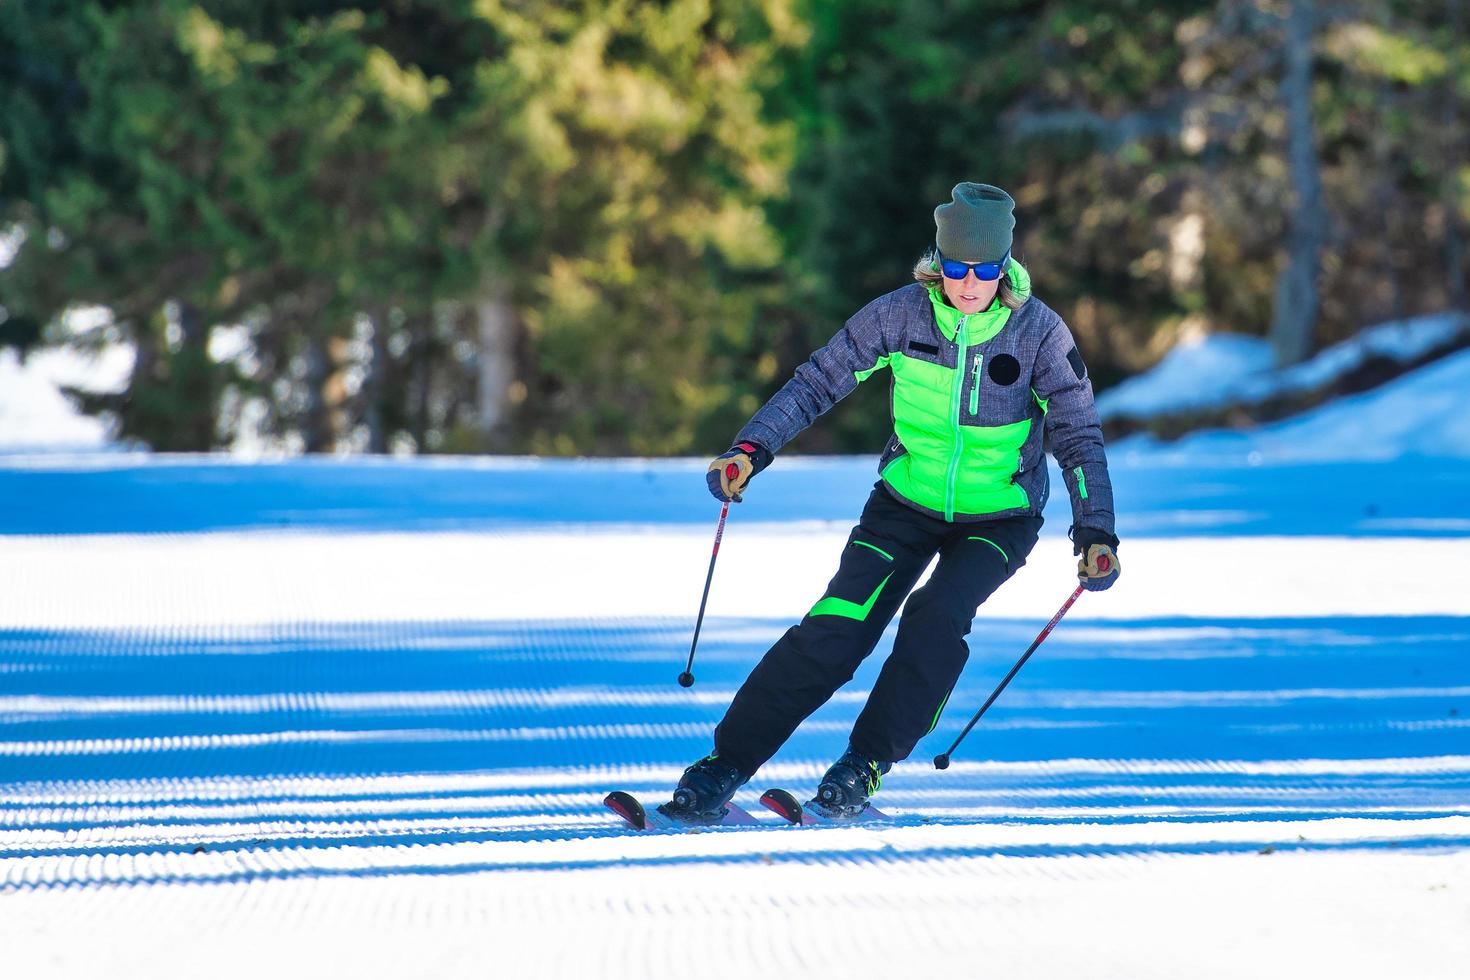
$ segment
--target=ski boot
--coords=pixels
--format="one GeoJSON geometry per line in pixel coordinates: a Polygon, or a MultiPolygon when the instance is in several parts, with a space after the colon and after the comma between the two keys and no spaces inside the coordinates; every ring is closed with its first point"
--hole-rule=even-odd
{"type": "Polygon", "coordinates": [[[685,823],[717,824],[725,819],[727,806],[737,789],[749,779],[739,768],[725,764],[713,754],[688,767],[681,778],[670,802],[660,805],[657,810],[667,816],[685,823]]]}
{"type": "Polygon", "coordinates": [[[875,761],[857,752],[849,746],[845,754],[829,768],[819,784],[816,797],[810,802],[831,817],[855,817],[869,807],[869,798],[881,788],[882,776],[891,769],[892,763],[875,761]]]}

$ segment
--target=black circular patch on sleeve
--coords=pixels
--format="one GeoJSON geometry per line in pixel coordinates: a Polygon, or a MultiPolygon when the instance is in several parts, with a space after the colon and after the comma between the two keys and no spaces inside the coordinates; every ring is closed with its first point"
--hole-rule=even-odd
{"type": "Polygon", "coordinates": [[[1000,354],[989,360],[988,373],[993,382],[999,385],[1008,386],[1016,382],[1020,375],[1020,365],[1016,358],[1008,354],[1000,354]]]}

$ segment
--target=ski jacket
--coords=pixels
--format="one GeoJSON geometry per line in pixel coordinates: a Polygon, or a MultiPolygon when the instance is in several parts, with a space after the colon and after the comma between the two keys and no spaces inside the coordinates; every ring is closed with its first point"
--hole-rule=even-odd
{"type": "Polygon", "coordinates": [[[737,441],[752,442],[774,453],[881,367],[891,370],[891,409],[894,431],[878,463],[882,483],[898,500],[927,514],[957,523],[1042,513],[1050,492],[1044,450],[1057,457],[1071,501],[1074,531],[1082,526],[1114,535],[1113,500],[1098,417],[1086,368],[1068,328],[1056,313],[1032,295],[1026,270],[1012,259],[1006,272],[1024,303],[1014,311],[996,301],[986,310],[966,316],[947,303],[940,288],[913,283],[876,299],[854,315],[826,345],[814,353],[740,431],[737,441]]]}

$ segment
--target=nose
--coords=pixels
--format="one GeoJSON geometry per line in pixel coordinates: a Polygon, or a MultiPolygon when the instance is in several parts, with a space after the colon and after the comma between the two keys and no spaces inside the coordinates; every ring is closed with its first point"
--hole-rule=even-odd
{"type": "Polygon", "coordinates": [[[974,269],[967,270],[966,278],[963,280],[963,284],[966,288],[971,289],[978,287],[981,281],[976,274],[974,269]]]}

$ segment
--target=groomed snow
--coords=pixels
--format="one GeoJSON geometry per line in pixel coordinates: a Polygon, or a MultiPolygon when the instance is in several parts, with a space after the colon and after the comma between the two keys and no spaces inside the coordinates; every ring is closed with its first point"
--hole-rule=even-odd
{"type": "Polygon", "coordinates": [[[1124,577],[1110,593],[1085,595],[941,772],[931,766],[1073,585],[1065,496],[1052,498],[1046,532],[1024,569],[980,612],[966,672],[933,734],[884,780],[885,824],[799,830],[780,826],[755,801],[765,785],[809,789],[843,744],[892,636],[737,797],[764,826],[635,835],[599,804],[612,787],[656,800],[709,745],[709,732],[758,656],[818,597],[873,477],[873,459],[779,460],[731,512],[696,661],[694,689],[678,688],[718,510],[703,493],[703,461],[309,460],[265,465],[123,454],[10,456],[0,469],[0,975],[22,977],[599,977],[908,974],[1009,977],[1461,977],[1470,954],[1470,613],[1463,570],[1470,565],[1470,451],[1439,390],[1465,391],[1470,359],[1451,358],[1383,389],[1257,433],[1203,435],[1162,449],[1140,439],[1113,449],[1124,577]]]}
{"type": "MultiPolygon", "coordinates": [[[[0,566],[0,593],[63,596],[75,587],[81,564],[90,584],[87,604],[61,601],[27,603],[6,615],[12,626],[43,630],[267,630],[280,621],[309,624],[474,621],[504,623],[545,620],[685,617],[700,601],[712,529],[648,527],[484,533],[220,533],[203,536],[12,537],[5,543],[9,560],[0,566]],[[608,560],[623,566],[631,557],[638,573],[608,575],[608,560]]],[[[1113,595],[1083,597],[1079,611],[1092,621],[1129,621],[1178,615],[1256,619],[1290,616],[1381,615],[1456,615],[1467,611],[1463,573],[1470,555],[1462,538],[1311,536],[1211,537],[1183,536],[1132,538],[1121,558],[1130,578],[1113,595]],[[1387,570],[1386,576],[1413,584],[1413,589],[1385,589],[1383,577],[1332,574],[1356,563],[1387,570]],[[1184,573],[1206,562],[1208,572],[1184,573]]],[[[843,526],[782,531],[773,525],[743,526],[728,525],[707,610],[711,617],[796,620],[818,599],[850,529],[843,526]]],[[[1048,534],[1006,588],[1005,601],[981,608],[981,618],[1048,618],[1067,596],[1076,560],[1066,539],[1048,534]]]]}

